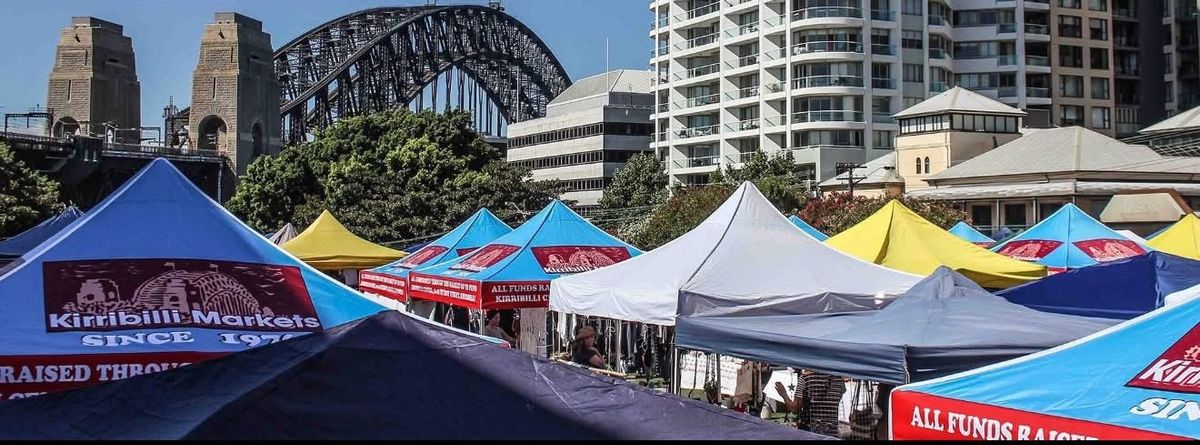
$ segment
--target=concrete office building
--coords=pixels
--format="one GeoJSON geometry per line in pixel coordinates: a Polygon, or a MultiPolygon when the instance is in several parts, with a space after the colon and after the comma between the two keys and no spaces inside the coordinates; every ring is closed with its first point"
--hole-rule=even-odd
{"type": "Polygon", "coordinates": [[[1080,125],[1110,136],[1128,135],[1167,116],[1166,89],[1174,89],[1177,103],[1196,91],[1165,73],[1184,69],[1197,71],[1195,5],[1179,0],[1167,3],[1109,0],[653,0],[649,6],[654,16],[650,36],[656,43],[649,62],[655,71],[655,150],[666,163],[673,182],[704,184],[710,172],[724,165],[739,165],[748,152],[789,150],[814,181],[834,177],[837,162],[863,163],[892,151],[898,129],[891,115],[958,85],[1026,112],[1026,124],[1035,127],[1080,125]]]}
{"type": "Polygon", "coordinates": [[[546,117],[511,123],[508,127],[507,162],[531,168],[533,180],[557,179],[566,182],[567,190],[560,198],[576,201],[575,209],[583,214],[595,207],[614,174],[635,154],[649,151],[653,124],[649,121],[654,101],[651,91],[651,72],[631,70],[616,70],[587,78],[576,82],[548,104],[546,117]]]}

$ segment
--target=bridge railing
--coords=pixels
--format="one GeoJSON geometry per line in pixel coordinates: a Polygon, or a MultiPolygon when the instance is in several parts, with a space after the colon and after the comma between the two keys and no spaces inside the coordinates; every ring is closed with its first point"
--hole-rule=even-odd
{"type": "Polygon", "coordinates": [[[118,143],[105,143],[102,150],[116,154],[141,154],[151,156],[167,156],[190,157],[213,158],[221,158],[220,151],[202,149],[159,146],[154,146],[118,143]]]}
{"type": "Polygon", "coordinates": [[[66,139],[47,136],[22,133],[0,131],[0,140],[7,140],[17,142],[25,142],[50,145],[66,145],[66,139]]]}

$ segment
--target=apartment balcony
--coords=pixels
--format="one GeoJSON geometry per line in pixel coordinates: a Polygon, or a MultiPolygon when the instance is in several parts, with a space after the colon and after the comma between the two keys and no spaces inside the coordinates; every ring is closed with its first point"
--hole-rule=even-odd
{"type": "Polygon", "coordinates": [[[727,101],[734,101],[759,97],[761,88],[757,85],[755,86],[747,87],[725,93],[724,96],[727,101]]]}
{"type": "Polygon", "coordinates": [[[862,88],[864,85],[864,78],[860,76],[842,75],[819,75],[797,78],[792,81],[792,89],[824,87],[844,87],[848,88],[853,87],[862,88]]]}
{"type": "Polygon", "coordinates": [[[946,59],[948,54],[946,50],[941,48],[928,48],[928,55],[929,59],[942,60],[946,59]]]}
{"type": "Polygon", "coordinates": [[[1010,55],[1000,55],[996,57],[998,67],[999,66],[1018,66],[1018,56],[1014,54],[1010,55]]]}
{"type": "MultiPolygon", "coordinates": [[[[681,43],[677,44],[672,47],[672,52],[678,57],[680,57],[684,54],[694,52],[705,46],[713,45],[717,43],[720,33],[713,33],[693,38],[681,43]]],[[[713,49],[717,49],[714,45],[713,49]]]]}
{"type": "MultiPolygon", "coordinates": [[[[1116,65],[1115,68],[1115,73],[1117,76],[1136,77],[1140,75],[1140,69],[1138,66],[1116,65]]],[[[1182,71],[1181,69],[1180,76],[1183,75],[1182,71]]]]}
{"type": "Polygon", "coordinates": [[[1050,8],[1050,0],[1024,0],[1025,8],[1027,10],[1035,10],[1048,11],[1050,8]]]}
{"type": "Polygon", "coordinates": [[[872,78],[871,81],[872,88],[877,89],[896,89],[896,80],[889,78],[872,78]]]}
{"type": "Polygon", "coordinates": [[[950,22],[947,17],[936,15],[929,15],[927,21],[930,26],[941,26],[946,27],[950,26],[950,22]]]}
{"type": "Polygon", "coordinates": [[[786,118],[783,116],[774,116],[772,117],[760,118],[762,127],[764,128],[764,132],[769,132],[767,133],[782,131],[786,122],[786,118]],[[778,128],[773,131],[772,128],[778,128]]]}
{"type": "Polygon", "coordinates": [[[726,40],[725,44],[733,43],[743,36],[752,36],[757,34],[759,30],[759,24],[756,22],[744,25],[724,31],[724,36],[726,40]]]}
{"type": "Polygon", "coordinates": [[[787,84],[783,81],[778,82],[775,82],[764,84],[760,87],[760,94],[764,96],[764,100],[769,100],[778,99],[778,97],[771,97],[774,95],[780,95],[787,92],[787,84]]]}
{"type": "Polygon", "coordinates": [[[1033,73],[1050,73],[1051,67],[1050,69],[1051,62],[1048,56],[1027,55],[1025,58],[1026,70],[1033,73]]]}
{"type": "Polygon", "coordinates": [[[718,104],[720,101],[720,94],[710,94],[708,95],[700,96],[692,98],[688,98],[682,101],[673,102],[672,105],[676,111],[682,111],[687,109],[709,105],[718,104]]]}
{"type": "MultiPolygon", "coordinates": [[[[753,67],[758,64],[760,59],[758,53],[746,56],[733,60],[724,62],[725,69],[731,71],[738,70],[742,68],[753,67]]],[[[731,72],[726,75],[737,74],[732,72],[731,72]]]]}
{"type": "Polygon", "coordinates": [[[719,125],[714,124],[714,125],[695,127],[687,127],[677,130],[674,135],[676,139],[687,139],[706,136],[718,135],[720,132],[719,125]]]}
{"type": "Polygon", "coordinates": [[[893,124],[897,123],[892,119],[893,112],[872,112],[871,117],[873,123],[880,124],[893,124]]]}
{"type": "Polygon", "coordinates": [[[784,32],[787,29],[783,25],[788,22],[786,15],[780,15],[766,18],[762,20],[762,24],[763,32],[767,35],[784,32]]]}
{"type": "Polygon", "coordinates": [[[668,139],[668,131],[665,131],[657,133],[656,140],[660,142],[669,140],[668,139]]]}
{"type": "Polygon", "coordinates": [[[753,156],[760,151],[748,151],[746,152],[739,152],[736,154],[726,156],[725,159],[728,163],[733,164],[742,164],[750,160],[753,156]]]}
{"type": "Polygon", "coordinates": [[[729,123],[724,125],[724,132],[728,133],[745,131],[758,130],[761,126],[761,120],[758,118],[753,118],[731,123],[729,123]]]}
{"type": "Polygon", "coordinates": [[[703,167],[707,167],[719,165],[721,156],[711,155],[709,156],[693,156],[685,157],[681,159],[677,159],[673,161],[674,167],[681,169],[703,167]]]}
{"type": "Polygon", "coordinates": [[[714,15],[720,8],[720,1],[714,1],[713,3],[695,8],[673,17],[673,21],[677,24],[703,18],[710,15],[714,16],[711,18],[718,18],[714,15]]]}
{"type": "Polygon", "coordinates": [[[848,41],[817,41],[802,43],[792,46],[792,56],[799,56],[804,60],[812,60],[826,58],[848,60],[860,59],[863,53],[863,46],[860,42],[848,41]]]}
{"type": "Polygon", "coordinates": [[[997,96],[1001,98],[1014,98],[1019,96],[1018,92],[1018,88],[1014,86],[1003,86],[997,88],[997,96]]]}
{"type": "MultiPolygon", "coordinates": [[[[744,5],[748,7],[747,3],[751,3],[755,0],[725,0],[725,5],[727,10],[726,13],[734,13],[739,12],[741,7],[744,5]]],[[[749,9],[754,9],[752,8],[746,8],[749,9]]]]}
{"type": "Polygon", "coordinates": [[[1136,9],[1130,8],[1113,8],[1113,17],[1133,20],[1137,20],[1137,13],[1136,9]]]}
{"type": "Polygon", "coordinates": [[[942,82],[931,82],[929,89],[931,93],[940,93],[946,91],[950,89],[950,85],[946,83],[942,82]]]}
{"type": "Polygon", "coordinates": [[[895,11],[871,10],[870,15],[872,20],[881,21],[896,21],[895,15],[895,11]]]}
{"type": "Polygon", "coordinates": [[[791,153],[794,160],[797,164],[820,164],[824,154],[833,155],[836,159],[844,157],[835,155],[839,153],[843,155],[848,151],[855,152],[865,152],[865,147],[861,146],[841,145],[833,145],[810,145],[790,147],[780,151],[786,151],[791,153]]]}
{"type": "Polygon", "coordinates": [[[673,76],[675,81],[682,81],[692,79],[717,73],[720,71],[720,63],[713,63],[711,64],[705,65],[689,69],[682,73],[677,73],[673,76]]]}
{"type": "Polygon", "coordinates": [[[1050,37],[1050,29],[1047,25],[1028,23],[1026,23],[1024,27],[1027,35],[1040,35],[1050,37]]]}
{"type": "Polygon", "coordinates": [[[804,22],[796,24],[799,26],[814,25],[834,25],[861,26],[863,16],[861,8],[842,6],[822,6],[818,7],[810,7],[792,12],[792,22],[804,22]]]}
{"type": "Polygon", "coordinates": [[[816,111],[807,111],[797,112],[792,114],[792,123],[797,124],[831,122],[841,122],[864,123],[864,114],[862,111],[850,110],[818,110],[816,111]]]}
{"type": "Polygon", "coordinates": [[[1001,23],[996,25],[996,34],[1015,34],[1017,31],[1017,23],[1001,23]]]}
{"type": "Polygon", "coordinates": [[[896,46],[892,45],[872,44],[871,46],[873,55],[880,55],[893,56],[897,55],[897,51],[896,46]]]}

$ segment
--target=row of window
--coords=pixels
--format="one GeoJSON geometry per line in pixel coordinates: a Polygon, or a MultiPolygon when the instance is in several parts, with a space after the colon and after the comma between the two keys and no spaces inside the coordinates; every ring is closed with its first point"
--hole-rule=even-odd
{"type": "MultiPolygon", "coordinates": [[[[1082,22],[1082,18],[1077,16],[1061,15],[1058,18],[1058,34],[1061,37],[1078,38],[1083,38],[1082,22]]],[[[1093,40],[1108,41],[1108,21],[1104,19],[1094,18],[1088,18],[1089,38],[1093,40]]]]}
{"type": "MultiPolygon", "coordinates": [[[[1065,126],[1085,126],[1085,110],[1083,106],[1069,105],[1060,105],[1060,125],[1065,126]]],[[[1091,128],[1104,129],[1112,128],[1111,115],[1111,110],[1107,107],[1091,107],[1091,128]]]]}
{"type": "MultiPolygon", "coordinates": [[[[1082,76],[1060,75],[1060,86],[1059,95],[1063,97],[1084,98],[1084,79],[1082,76]]],[[[1109,79],[1100,77],[1092,77],[1090,80],[1090,95],[1092,99],[1110,99],[1110,83],[1109,79]]]]}
{"type": "Polygon", "coordinates": [[[625,163],[633,156],[644,151],[608,150],[596,150],[592,151],[529,159],[508,162],[513,165],[533,170],[568,166],[592,164],[602,162],[625,163]]]}
{"type": "Polygon", "coordinates": [[[950,130],[961,131],[999,133],[1017,133],[1019,128],[1019,118],[1007,116],[991,116],[968,114],[942,114],[944,115],[924,116],[900,120],[901,134],[907,134],[950,130]]]}
{"type": "MultiPolygon", "coordinates": [[[[1109,0],[1088,0],[1088,9],[1092,11],[1107,11],[1108,7],[1107,4],[1109,0]]],[[[1082,9],[1082,0],[1058,0],[1058,6],[1063,8],[1076,9],[1082,9]]],[[[1164,8],[1165,10],[1170,8],[1164,8]]]]}
{"type": "Polygon", "coordinates": [[[566,192],[604,190],[612,182],[612,178],[588,178],[590,179],[562,180],[560,182],[566,186],[566,192]]]}
{"type": "Polygon", "coordinates": [[[924,157],[923,159],[919,157],[915,159],[915,166],[917,174],[927,174],[931,173],[930,162],[930,157],[924,157]]]}
{"type": "Polygon", "coordinates": [[[653,132],[653,124],[645,123],[605,122],[578,126],[518,137],[510,138],[508,142],[508,148],[516,148],[602,135],[650,136],[653,132]]]}

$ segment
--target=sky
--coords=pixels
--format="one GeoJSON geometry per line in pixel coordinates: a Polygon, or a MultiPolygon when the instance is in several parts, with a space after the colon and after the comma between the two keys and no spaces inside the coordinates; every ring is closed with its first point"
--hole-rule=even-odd
{"type": "MultiPolygon", "coordinates": [[[[215,12],[237,12],[260,20],[276,48],[329,19],[371,7],[425,5],[425,0],[93,0],[6,1],[0,24],[0,40],[7,43],[0,48],[0,113],[23,112],[46,101],[48,75],[53,65],[56,42],[62,29],[69,25],[71,16],[93,16],[123,25],[125,35],[132,38],[141,90],[142,126],[162,126],[162,109],[171,96],[181,109],[190,102],[191,77],[199,55],[199,43],[204,25],[212,21],[215,12]]],[[[606,38],[608,42],[609,68],[647,69],[652,44],[648,36],[652,17],[646,0],[503,0],[506,11],[534,30],[553,51],[573,80],[604,72],[606,38]]],[[[439,0],[437,4],[486,4],[486,0],[439,0]]]]}

